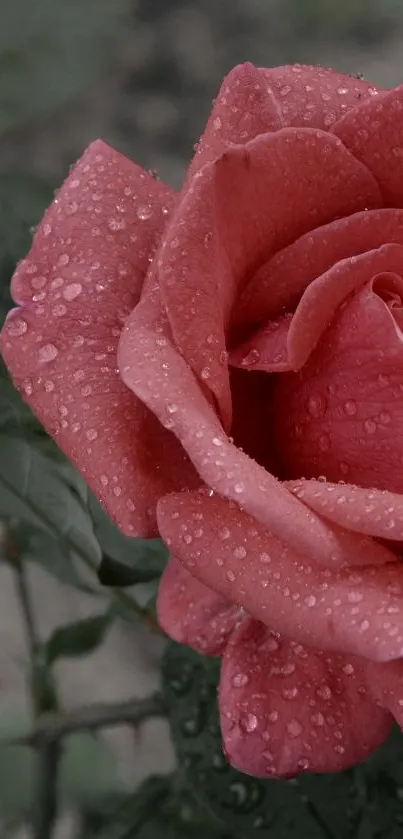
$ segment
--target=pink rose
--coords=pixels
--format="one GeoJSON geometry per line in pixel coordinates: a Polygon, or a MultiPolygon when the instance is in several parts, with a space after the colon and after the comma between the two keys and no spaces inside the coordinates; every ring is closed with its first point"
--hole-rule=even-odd
{"type": "Polygon", "coordinates": [[[403,88],[383,92],[357,79],[319,68],[295,66],[265,70],[244,64],[226,77],[180,195],[99,141],[90,146],[65,183],[37,231],[30,254],[16,269],[12,289],[19,308],[11,312],[2,335],[2,351],[19,390],[127,534],[152,536],[159,532],[173,554],[160,588],[159,617],[169,635],[204,652],[223,656],[220,702],[223,741],[230,761],[243,771],[262,776],[294,774],[302,770],[336,771],[362,760],[387,737],[394,719],[403,723],[403,573],[399,555],[403,529],[403,88]]]}

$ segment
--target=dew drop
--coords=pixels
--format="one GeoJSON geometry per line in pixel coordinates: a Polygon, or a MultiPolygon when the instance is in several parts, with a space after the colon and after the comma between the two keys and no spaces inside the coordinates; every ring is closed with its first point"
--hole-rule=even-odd
{"type": "Polygon", "coordinates": [[[207,381],[211,376],[211,372],[210,368],[206,366],[202,369],[200,374],[201,378],[203,381],[207,381]]]}
{"type": "Polygon", "coordinates": [[[352,664],[348,663],[342,667],[342,670],[345,675],[352,675],[354,672],[354,668],[352,664]]]}
{"type": "Polygon", "coordinates": [[[325,452],[329,450],[331,446],[331,442],[330,438],[328,434],[324,434],[319,437],[318,443],[320,451],[325,452]]]}
{"type": "Polygon", "coordinates": [[[152,210],[150,206],[143,205],[139,205],[139,206],[136,211],[137,216],[140,220],[144,220],[145,221],[151,218],[152,214],[152,210]]]}
{"type": "Polygon", "coordinates": [[[65,266],[69,264],[70,258],[68,254],[66,253],[64,253],[59,256],[58,263],[59,266],[65,266]]]}
{"type": "Polygon", "coordinates": [[[23,318],[17,317],[16,318],[10,319],[7,324],[7,330],[8,334],[14,337],[19,337],[25,334],[28,329],[28,324],[23,318]]]}
{"type": "Polygon", "coordinates": [[[71,283],[65,287],[62,293],[64,298],[68,301],[71,301],[81,294],[82,290],[82,285],[79,283],[71,283]]]}
{"type": "Polygon", "coordinates": [[[46,392],[51,392],[54,390],[55,386],[54,382],[52,380],[48,380],[44,382],[44,388],[46,392]]]}
{"type": "Polygon", "coordinates": [[[226,576],[229,582],[234,582],[235,580],[235,575],[233,571],[229,570],[228,572],[227,570],[226,576]]]}
{"type": "Polygon", "coordinates": [[[234,490],[236,494],[242,494],[244,491],[244,484],[240,482],[234,485],[234,490]]]}
{"type": "Polygon", "coordinates": [[[349,416],[354,416],[357,412],[357,405],[355,401],[355,400],[350,399],[345,402],[344,407],[345,413],[349,416]]]}
{"type": "Polygon", "coordinates": [[[232,681],[233,686],[238,688],[241,687],[245,686],[249,681],[249,677],[245,674],[241,673],[237,673],[233,678],[232,681]]]}
{"type": "Polygon", "coordinates": [[[323,714],[319,712],[318,712],[314,714],[313,714],[311,718],[312,723],[316,726],[320,727],[324,726],[325,722],[325,720],[323,714]]]}
{"type": "Polygon", "coordinates": [[[376,425],[375,421],[371,419],[368,419],[364,421],[364,427],[365,431],[369,434],[372,434],[376,432],[376,425]]]}
{"type": "Polygon", "coordinates": [[[38,359],[39,363],[47,363],[53,361],[58,355],[58,351],[54,344],[49,343],[42,346],[39,350],[38,355],[38,359]]]}
{"type": "Polygon", "coordinates": [[[98,435],[98,433],[96,429],[92,428],[86,432],[86,436],[88,440],[92,441],[96,439],[98,435]]]}
{"type": "Polygon", "coordinates": [[[269,554],[267,552],[263,552],[259,554],[259,559],[262,564],[268,564],[271,562],[271,558],[269,554]]]}
{"type": "Polygon", "coordinates": [[[255,364],[260,360],[260,353],[256,348],[252,348],[244,358],[243,358],[241,362],[241,366],[247,366],[255,364]]]}
{"type": "Polygon", "coordinates": [[[312,417],[317,418],[322,417],[325,413],[327,405],[327,402],[325,398],[322,394],[317,393],[315,394],[311,394],[308,400],[307,407],[308,411],[312,417]]]}
{"type": "Polygon", "coordinates": [[[258,720],[255,714],[251,713],[246,714],[241,716],[239,722],[241,728],[248,733],[255,731],[258,725],[258,720]]]}
{"type": "Polygon", "coordinates": [[[316,604],[317,600],[315,596],[313,595],[309,595],[303,599],[305,604],[308,608],[313,608],[316,604]]]}
{"type": "Polygon", "coordinates": [[[213,445],[217,447],[221,447],[223,445],[223,441],[222,439],[217,437],[213,437],[212,440],[213,445]]]}
{"type": "Polygon", "coordinates": [[[230,531],[228,527],[222,527],[220,531],[219,532],[219,538],[224,541],[230,537],[230,531]]]}
{"type": "Polygon", "coordinates": [[[102,486],[106,487],[108,485],[109,481],[108,477],[104,474],[101,474],[100,478],[100,482],[102,486]]]}
{"type": "Polygon", "coordinates": [[[236,558],[241,559],[245,558],[247,554],[247,553],[246,549],[242,546],[238,546],[234,549],[233,553],[236,558]]]}
{"type": "Polygon", "coordinates": [[[177,412],[178,410],[178,405],[175,403],[169,403],[167,406],[167,410],[169,414],[173,414],[177,412]]]}
{"type": "Polygon", "coordinates": [[[222,122],[220,117],[218,116],[214,118],[213,123],[215,130],[220,130],[222,126],[222,122]]]}
{"type": "Polygon", "coordinates": [[[301,725],[297,719],[291,719],[287,724],[287,730],[290,736],[293,737],[298,737],[301,735],[302,731],[303,730],[301,725]]]}

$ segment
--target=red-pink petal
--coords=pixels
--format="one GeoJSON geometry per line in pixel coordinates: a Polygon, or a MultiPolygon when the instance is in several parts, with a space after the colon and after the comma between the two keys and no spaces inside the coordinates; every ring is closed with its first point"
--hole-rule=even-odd
{"type": "Polygon", "coordinates": [[[349,75],[341,74],[331,69],[315,66],[294,64],[262,70],[266,80],[277,97],[284,125],[315,127],[326,130],[346,113],[354,109],[364,100],[377,94],[381,90],[368,82],[349,75]]]}
{"type": "Polygon", "coordinates": [[[384,275],[380,275],[349,298],[337,313],[305,367],[297,374],[287,373],[276,378],[272,401],[271,426],[275,438],[282,476],[292,478],[326,476],[329,481],[345,480],[361,486],[403,492],[403,438],[402,429],[403,407],[403,335],[398,322],[400,309],[387,304],[393,287],[398,297],[403,281],[389,273],[387,282],[384,275]]]}
{"type": "Polygon", "coordinates": [[[325,481],[307,480],[302,480],[286,482],[292,491],[313,510],[333,522],[350,530],[376,537],[396,541],[403,541],[403,495],[376,489],[366,489],[358,486],[347,484],[337,484],[325,481]]]}
{"type": "Polygon", "coordinates": [[[403,661],[402,659],[381,664],[368,663],[367,668],[367,683],[374,698],[379,705],[391,712],[399,725],[403,729],[403,661]]]}
{"type": "Polygon", "coordinates": [[[158,276],[164,302],[176,345],[197,376],[215,395],[226,428],[230,424],[231,407],[225,335],[235,297],[251,272],[268,256],[308,230],[343,215],[348,215],[365,207],[375,207],[380,205],[379,190],[372,176],[329,134],[311,129],[291,129],[259,136],[245,145],[232,148],[213,164],[207,164],[194,178],[181,201],[166,234],[158,263],[158,276]]]}
{"type": "Polygon", "coordinates": [[[277,253],[260,267],[250,281],[236,303],[232,318],[235,326],[265,322],[268,318],[276,316],[285,309],[293,310],[300,296],[313,280],[331,268],[336,262],[382,246],[386,243],[403,244],[403,212],[396,209],[381,209],[360,212],[319,227],[302,236],[290,245],[277,253]]]}
{"type": "Polygon", "coordinates": [[[275,96],[268,85],[264,71],[248,62],[234,67],[223,81],[205,129],[198,145],[196,153],[189,168],[189,178],[206,164],[218,158],[226,150],[236,144],[243,144],[260,134],[278,130],[283,127],[281,110],[275,96]]]}
{"type": "Polygon", "coordinates": [[[353,256],[339,262],[311,283],[303,294],[290,325],[287,337],[288,358],[292,369],[296,371],[303,367],[340,306],[347,296],[382,272],[403,272],[403,245],[386,244],[376,250],[372,250],[358,256],[353,256]]]}
{"type": "Polygon", "coordinates": [[[125,386],[116,371],[116,351],[122,324],[139,299],[144,277],[175,198],[171,190],[99,140],[92,144],[70,174],[36,233],[30,254],[18,267],[13,279],[12,290],[16,300],[24,305],[10,314],[2,335],[2,352],[16,384],[40,420],[84,476],[96,494],[125,531],[131,534],[151,535],[155,530],[155,499],[170,488],[187,485],[187,478],[196,485],[196,477],[180,446],[125,386]]]}
{"type": "Polygon", "coordinates": [[[207,400],[193,374],[182,357],[174,348],[165,313],[156,294],[144,297],[125,324],[119,347],[118,362],[123,381],[156,415],[162,424],[177,436],[194,465],[202,481],[222,495],[234,500],[292,547],[322,564],[344,564],[351,561],[350,556],[356,549],[356,537],[346,533],[337,534],[302,504],[273,476],[234,445],[224,432],[216,414],[207,400]]]}
{"type": "Polygon", "coordinates": [[[243,617],[243,610],[200,582],[173,557],[164,572],[159,586],[157,608],[159,623],[169,636],[177,642],[186,644],[203,653],[216,656],[222,654],[231,633],[243,617]]]}
{"type": "Polygon", "coordinates": [[[392,727],[392,716],[376,704],[366,685],[366,665],[362,658],[333,655],[307,649],[296,643],[277,636],[261,623],[250,619],[235,631],[224,654],[219,699],[224,747],[230,763],[243,772],[262,777],[291,777],[303,772],[338,772],[363,760],[385,740],[392,727]]]}
{"type": "MultiPolygon", "coordinates": [[[[168,495],[158,503],[158,522],[160,533],[176,557],[202,582],[233,603],[242,604],[248,613],[274,630],[309,646],[317,648],[360,655],[377,660],[386,660],[403,655],[403,572],[399,562],[351,568],[339,568],[336,557],[333,570],[321,568],[275,537],[234,504],[216,496],[196,492],[168,495]],[[200,514],[196,525],[204,530],[200,538],[195,537],[195,513],[200,514]]],[[[369,563],[395,557],[390,552],[367,539],[364,543],[355,536],[358,555],[369,563]]],[[[355,560],[353,541],[351,551],[351,562],[355,560]]]]}
{"type": "Polygon", "coordinates": [[[286,372],[292,369],[288,357],[287,341],[292,315],[286,315],[278,321],[270,320],[266,326],[256,332],[246,341],[229,353],[229,364],[248,370],[260,370],[268,372],[286,372]]]}
{"type": "Polygon", "coordinates": [[[403,207],[403,84],[390,91],[380,93],[351,111],[334,125],[332,130],[352,152],[356,158],[365,164],[374,175],[380,187],[385,204],[397,207],[403,207]]]}

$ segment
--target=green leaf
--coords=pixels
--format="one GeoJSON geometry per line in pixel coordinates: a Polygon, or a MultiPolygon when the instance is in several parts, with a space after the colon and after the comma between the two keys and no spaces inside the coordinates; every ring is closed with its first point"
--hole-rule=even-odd
{"type": "Polygon", "coordinates": [[[110,609],[106,613],[74,622],[56,629],[44,646],[48,663],[51,664],[61,658],[82,656],[87,655],[94,651],[103,641],[107,631],[110,627],[113,616],[110,609]]]}
{"type": "Polygon", "coordinates": [[[0,133],[15,127],[22,122],[48,114],[53,108],[59,108],[85,88],[102,70],[108,68],[107,60],[115,46],[115,39],[125,22],[123,14],[127,8],[126,0],[84,0],[71,0],[67,3],[62,0],[35,0],[34,6],[30,0],[13,0],[13,3],[2,4],[0,14],[0,69],[2,80],[0,92],[0,133]]]}
{"type": "Polygon", "coordinates": [[[81,575],[79,560],[74,551],[62,542],[57,540],[48,532],[23,523],[18,523],[12,530],[13,540],[23,561],[31,562],[45,570],[49,574],[60,582],[89,594],[99,594],[99,590],[90,585],[81,575]]]}
{"type": "Polygon", "coordinates": [[[115,526],[101,506],[93,496],[90,496],[90,505],[94,523],[94,529],[104,555],[99,571],[99,579],[103,585],[124,587],[149,582],[160,577],[168,560],[168,550],[162,541],[158,539],[140,539],[126,536],[115,526]]]}
{"type": "Polygon", "coordinates": [[[45,529],[57,539],[61,539],[81,556],[88,559],[91,564],[98,564],[100,560],[100,548],[93,531],[91,520],[87,510],[78,494],[73,488],[72,467],[52,460],[38,449],[32,439],[0,434],[0,517],[18,519],[45,529]],[[67,471],[71,479],[67,481],[67,471]]]}
{"type": "Polygon", "coordinates": [[[98,574],[99,579],[102,585],[114,587],[113,586],[125,587],[149,582],[155,579],[156,575],[155,569],[151,564],[149,568],[140,563],[131,567],[108,556],[104,555],[102,559],[98,574]]]}

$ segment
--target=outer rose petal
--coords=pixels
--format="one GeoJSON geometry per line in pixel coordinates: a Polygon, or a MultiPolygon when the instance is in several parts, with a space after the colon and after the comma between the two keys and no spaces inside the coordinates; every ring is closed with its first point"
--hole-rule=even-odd
{"type": "Polygon", "coordinates": [[[384,92],[363,103],[335,124],[332,130],[360,161],[364,163],[374,175],[381,189],[384,203],[396,207],[403,207],[403,84],[388,92],[384,92]]]}
{"type": "Polygon", "coordinates": [[[138,301],[144,277],[174,200],[172,191],[115,151],[99,141],[90,146],[69,176],[47,213],[35,236],[29,257],[18,266],[12,285],[13,296],[25,308],[11,312],[2,335],[2,352],[16,384],[49,432],[81,471],[92,488],[124,530],[130,534],[152,535],[155,531],[155,502],[157,497],[171,488],[197,484],[197,479],[187,459],[174,439],[123,384],[116,370],[116,350],[122,323],[138,301]],[[159,463],[164,463],[164,472],[159,471],[159,463]]]}
{"type": "Polygon", "coordinates": [[[219,699],[224,747],[230,763],[242,771],[257,776],[291,777],[303,771],[324,772],[340,771],[365,759],[386,739],[392,727],[392,715],[376,705],[366,686],[366,664],[363,659],[332,655],[307,649],[277,636],[257,621],[248,620],[234,633],[224,654],[219,699]]]}
{"type": "MultiPolygon", "coordinates": [[[[395,493],[384,490],[372,489],[368,490],[358,486],[346,484],[336,484],[325,481],[305,480],[287,482],[287,484],[297,496],[313,510],[333,522],[341,526],[367,535],[399,542],[403,540],[403,496],[395,493]]],[[[403,590],[403,564],[402,566],[402,592],[403,590]]]]}
{"type": "MultiPolygon", "coordinates": [[[[401,308],[388,307],[385,280],[380,276],[362,288],[341,307],[311,358],[299,374],[286,374],[276,379],[272,402],[272,422],[282,474],[290,478],[326,476],[329,481],[346,480],[361,486],[403,492],[403,470],[396,466],[403,461],[403,334],[399,326],[401,308]]],[[[388,275],[392,298],[393,285],[399,291],[403,284],[401,279],[388,275]]]]}
{"type": "Polygon", "coordinates": [[[221,655],[232,631],[242,619],[244,614],[242,608],[223,598],[214,591],[201,583],[174,558],[171,559],[160,581],[157,605],[159,623],[171,638],[206,654],[221,655]]]}
{"type": "Polygon", "coordinates": [[[280,482],[234,445],[225,435],[216,415],[187,364],[174,348],[167,318],[156,292],[143,298],[126,322],[119,345],[118,362],[123,381],[157,416],[163,425],[173,431],[188,453],[202,480],[222,495],[237,501],[272,532],[297,551],[322,564],[350,564],[355,553],[360,554],[359,541],[355,535],[331,529],[318,517],[309,512],[280,482]]]}
{"type": "Polygon", "coordinates": [[[393,715],[402,729],[403,727],[403,662],[401,659],[383,664],[368,663],[367,668],[367,683],[375,699],[381,707],[389,710],[393,715]]]}
{"type": "Polygon", "coordinates": [[[248,324],[262,323],[285,310],[293,310],[300,296],[311,282],[341,260],[380,247],[386,243],[403,244],[403,211],[395,209],[381,209],[360,212],[319,227],[302,236],[290,245],[277,253],[260,267],[236,302],[232,318],[234,325],[244,327],[248,324]]]}
{"type": "MultiPolygon", "coordinates": [[[[286,544],[277,539],[238,507],[221,498],[196,492],[170,495],[159,501],[158,508],[158,522],[161,535],[179,560],[200,580],[234,603],[241,603],[249,614],[274,630],[311,647],[359,655],[382,661],[403,655],[403,598],[401,588],[402,570],[399,562],[352,568],[323,569],[306,561],[286,544]],[[204,530],[201,537],[195,538],[196,525],[204,530]],[[200,515],[196,522],[194,518],[195,512],[200,515]]],[[[395,557],[375,543],[371,557],[372,540],[366,540],[361,549],[368,563],[395,557]]]]}
{"type": "Polygon", "coordinates": [[[233,68],[223,81],[195,155],[189,167],[189,179],[205,165],[221,156],[225,150],[236,144],[243,144],[260,134],[278,130],[284,126],[280,106],[267,82],[264,71],[249,63],[244,63],[233,68]]]}
{"type": "Polygon", "coordinates": [[[244,146],[235,146],[214,163],[206,165],[193,180],[178,207],[165,237],[158,264],[161,291],[176,345],[196,375],[211,391],[217,400],[225,426],[229,427],[231,416],[231,398],[226,361],[226,330],[235,298],[250,273],[269,255],[308,230],[342,215],[348,215],[365,207],[375,207],[381,204],[378,187],[370,174],[329,134],[311,129],[285,129],[272,134],[261,135],[244,146]]]}
{"type": "Polygon", "coordinates": [[[224,79],[214,104],[213,109],[189,170],[190,177],[205,164],[219,157],[226,149],[235,144],[243,144],[258,135],[289,126],[327,128],[362,100],[377,93],[379,89],[352,76],[341,74],[329,69],[306,65],[292,65],[270,68],[257,68],[248,62],[235,67],[224,79]]]}
{"type": "Polygon", "coordinates": [[[277,96],[283,119],[285,125],[323,128],[325,130],[346,113],[356,108],[361,101],[377,94],[380,89],[367,82],[350,75],[341,74],[331,69],[315,66],[294,64],[286,66],[264,69],[262,71],[268,84],[277,96]]]}

